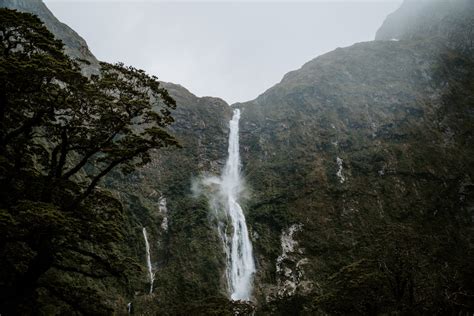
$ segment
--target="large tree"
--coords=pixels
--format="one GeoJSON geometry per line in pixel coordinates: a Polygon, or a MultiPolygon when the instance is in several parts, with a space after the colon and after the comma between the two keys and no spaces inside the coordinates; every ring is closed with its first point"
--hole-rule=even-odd
{"type": "MultiPolygon", "coordinates": [[[[165,129],[173,121],[171,110],[175,108],[175,102],[161,86],[156,77],[147,75],[144,71],[123,65],[102,63],[99,75],[88,77],[81,75],[80,62],[72,60],[64,54],[62,43],[54,38],[38,18],[30,14],[0,8],[0,129],[0,311],[23,313],[20,307],[34,298],[39,279],[50,269],[72,269],[61,264],[61,253],[67,251],[86,256],[104,267],[107,273],[120,275],[122,269],[113,268],[116,260],[102,257],[84,248],[84,244],[103,243],[117,241],[123,237],[119,230],[125,219],[118,203],[93,191],[101,179],[116,167],[127,173],[150,161],[150,151],[167,146],[178,146],[176,141],[165,129]],[[94,212],[96,203],[106,203],[101,213],[94,212]]],[[[76,272],[91,276],[89,272],[75,268],[76,272]]]]}
{"type": "Polygon", "coordinates": [[[55,111],[63,96],[60,81],[65,86],[72,83],[76,83],[86,80],[80,74],[75,63],[62,53],[63,44],[53,38],[54,37],[35,16],[5,9],[0,9],[0,41],[2,46],[0,52],[0,153],[4,158],[8,158],[16,169],[23,167],[27,157],[22,158],[27,152],[31,153],[31,146],[33,142],[33,128],[42,125],[48,120],[54,119],[55,111]],[[23,142],[27,142],[27,147],[23,142]]]}
{"type": "Polygon", "coordinates": [[[144,71],[121,64],[101,64],[100,74],[87,78],[82,75],[78,64],[63,54],[63,47],[35,16],[6,9],[0,9],[0,40],[3,48],[0,53],[0,153],[9,172],[0,175],[8,181],[23,168],[34,168],[48,176],[44,198],[48,201],[51,190],[61,180],[68,180],[89,164],[91,172],[88,176],[90,180],[77,202],[90,194],[101,178],[117,166],[121,166],[123,170],[128,171],[149,161],[149,154],[152,149],[178,144],[164,128],[174,121],[169,110],[175,108],[175,102],[161,86],[156,77],[147,75],[144,71]]]}

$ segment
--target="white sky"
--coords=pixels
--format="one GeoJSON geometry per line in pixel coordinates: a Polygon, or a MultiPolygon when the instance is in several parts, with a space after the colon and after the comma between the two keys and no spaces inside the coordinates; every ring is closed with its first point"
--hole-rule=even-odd
{"type": "Polygon", "coordinates": [[[87,0],[78,1],[64,0],[45,0],[46,4],[59,19],[77,31],[87,41],[92,52],[101,60],[109,62],[119,61],[141,68],[165,81],[181,84],[196,95],[220,97],[230,103],[246,101],[254,98],[281,80],[284,74],[299,67],[306,62],[326,52],[358,42],[373,40],[376,31],[387,15],[395,10],[402,2],[395,0],[376,0],[361,2],[353,0],[338,1],[272,2],[268,0],[259,2],[222,0],[210,2],[189,1],[139,1],[87,0]]]}

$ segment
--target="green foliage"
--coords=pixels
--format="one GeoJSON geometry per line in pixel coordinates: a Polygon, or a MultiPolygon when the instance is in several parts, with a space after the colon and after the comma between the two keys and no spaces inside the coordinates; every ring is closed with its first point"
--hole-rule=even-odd
{"type": "Polygon", "coordinates": [[[38,19],[28,14],[2,9],[0,25],[1,41],[4,47],[0,72],[0,131],[0,153],[15,172],[23,168],[33,168],[46,173],[51,180],[51,185],[46,187],[43,198],[48,200],[55,185],[61,180],[67,180],[88,165],[95,166],[83,195],[76,200],[75,205],[87,196],[104,176],[117,166],[128,172],[150,161],[149,150],[177,144],[164,128],[174,121],[169,110],[175,108],[175,102],[160,85],[156,77],[151,77],[141,70],[121,64],[111,65],[102,62],[100,74],[89,79],[81,75],[78,65],[63,54],[61,43],[55,40],[38,19]]]}
{"type": "Polygon", "coordinates": [[[173,306],[167,306],[164,308],[158,306],[158,314],[163,315],[178,315],[182,316],[191,315],[198,315],[205,316],[209,315],[218,316],[247,315],[252,315],[255,310],[255,306],[240,301],[236,302],[230,301],[226,298],[222,296],[218,297],[214,296],[209,296],[204,299],[188,302],[174,304],[173,306]]]}
{"type": "Polygon", "coordinates": [[[9,164],[17,170],[25,165],[30,168],[32,167],[32,159],[39,147],[32,140],[36,136],[33,130],[36,127],[54,119],[55,112],[58,102],[66,97],[60,83],[78,83],[84,81],[78,70],[77,65],[62,53],[63,45],[47,30],[39,19],[35,16],[6,9],[0,9],[0,40],[2,47],[0,54],[0,155],[8,160],[9,164]],[[21,142],[24,146],[14,146],[21,142]]]}
{"type": "Polygon", "coordinates": [[[125,213],[120,203],[107,193],[93,191],[101,179],[115,168],[120,167],[123,172],[129,172],[150,162],[150,150],[171,146],[178,146],[177,141],[164,129],[173,122],[171,111],[177,105],[154,76],[148,76],[144,71],[121,64],[101,64],[100,74],[89,78],[83,76],[77,63],[64,55],[62,42],[56,40],[36,16],[0,8],[0,174],[0,229],[0,311],[12,314],[68,314],[72,313],[93,314],[112,314],[124,301],[137,287],[142,270],[135,260],[136,254],[126,240],[133,233],[128,223],[130,215],[125,213]]]}
{"type": "MultiPolygon", "coordinates": [[[[318,308],[335,315],[372,315],[396,313],[407,314],[423,314],[427,312],[439,314],[455,314],[457,309],[470,308],[466,302],[469,284],[468,279],[454,277],[458,271],[469,271],[467,267],[458,266],[463,260],[450,247],[445,240],[450,238],[450,234],[437,236],[427,232],[421,227],[416,228],[409,224],[386,224],[373,227],[366,236],[367,240],[363,242],[364,247],[359,250],[359,259],[342,267],[325,281],[323,294],[315,297],[312,308],[318,308]],[[451,292],[453,288],[457,289],[456,293],[451,292]]],[[[454,246],[462,249],[463,244],[454,246]]]]}
{"type": "MultiPolygon", "coordinates": [[[[408,41],[358,44],[321,57],[290,75],[255,101],[242,105],[241,140],[245,176],[251,189],[245,208],[258,265],[256,295],[258,302],[257,315],[314,315],[427,314],[454,315],[473,311],[473,174],[471,164],[473,153],[472,94],[474,90],[472,60],[454,51],[442,51],[439,43],[408,41]],[[311,283],[310,289],[288,297],[275,297],[275,260],[281,253],[280,234],[292,224],[303,224],[296,236],[298,247],[297,259],[304,258],[299,277],[311,283]],[[337,177],[336,157],[342,158],[346,181],[342,184],[337,177]]],[[[60,46],[35,18],[5,11],[3,24],[17,25],[17,34],[45,42],[29,54],[14,50],[1,56],[0,79],[7,88],[0,90],[1,103],[9,112],[2,120],[0,228],[4,233],[0,238],[1,299],[26,288],[22,302],[13,300],[7,307],[19,314],[30,314],[35,309],[45,314],[100,314],[125,313],[126,303],[133,300],[135,314],[214,315],[252,314],[253,307],[227,301],[224,291],[222,247],[209,216],[207,202],[190,195],[190,177],[198,177],[203,172],[219,172],[225,158],[227,125],[231,110],[217,101],[198,99],[180,87],[170,86],[188,108],[176,110],[178,120],[172,130],[182,139],[183,151],[162,150],[150,156],[148,149],[176,144],[164,129],[171,121],[168,111],[175,106],[155,78],[146,76],[142,71],[121,65],[102,64],[101,75],[87,79],[80,75],[75,64],[62,55],[60,46]],[[148,286],[140,260],[144,257],[140,226],[146,226],[158,258],[154,295],[142,295],[148,286]],[[114,188],[130,212],[124,211],[118,202],[103,192],[90,193],[105,172],[116,170],[105,185],[114,188]],[[155,211],[160,195],[168,200],[169,229],[165,234],[157,228],[163,215],[155,211]],[[23,276],[36,272],[35,284],[29,284],[23,276]],[[30,20],[34,27],[21,27],[22,19],[30,20]],[[151,166],[125,175],[152,160],[151,166]],[[81,186],[71,182],[81,177],[81,186]],[[31,267],[42,267],[41,271],[31,271],[31,267]]],[[[290,256],[284,262],[296,267],[290,256]]]]}
{"type": "Polygon", "coordinates": [[[312,282],[312,288],[307,291],[303,283],[292,297],[276,297],[274,301],[259,307],[263,314],[275,314],[287,310],[286,305],[295,304],[294,314],[410,314],[454,314],[471,311],[474,307],[468,302],[474,292],[469,272],[472,260],[472,192],[471,188],[473,147],[472,95],[474,90],[472,58],[428,41],[362,43],[319,57],[284,78],[282,82],[255,100],[238,106],[242,109],[241,143],[252,149],[242,152],[248,184],[252,189],[248,212],[249,227],[259,233],[253,244],[259,266],[257,294],[260,302],[277,295],[268,283],[274,285],[280,276],[273,276],[275,258],[282,250],[279,239],[283,230],[293,223],[301,223],[303,228],[296,236],[300,253],[294,253],[294,266],[302,257],[307,259],[302,280],[312,282]],[[337,176],[336,157],[343,159],[344,183],[337,176]]]}

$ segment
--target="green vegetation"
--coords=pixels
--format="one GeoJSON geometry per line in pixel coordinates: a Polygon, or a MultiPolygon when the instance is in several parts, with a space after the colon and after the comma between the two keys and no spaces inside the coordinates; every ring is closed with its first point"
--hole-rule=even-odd
{"type": "MultiPolygon", "coordinates": [[[[83,77],[77,64],[62,54],[62,45],[31,15],[2,9],[0,19],[3,48],[0,63],[1,138],[0,145],[0,314],[124,315],[129,301],[134,315],[236,315],[342,315],[462,315],[474,312],[474,183],[474,125],[473,121],[474,67],[470,38],[469,20],[456,23],[466,32],[454,37],[451,19],[426,24],[428,33],[436,32],[436,38],[406,35],[401,41],[380,41],[357,44],[316,58],[292,73],[255,100],[237,105],[242,111],[240,142],[244,176],[249,188],[243,203],[256,257],[255,303],[229,302],[225,291],[224,256],[206,200],[192,193],[192,183],[205,173],[219,174],[225,162],[229,120],[233,109],[218,98],[198,98],[179,85],[161,83],[134,68],[101,63],[100,76],[83,77]],[[150,295],[141,227],[147,227],[155,276],[154,291],[150,295]],[[282,238],[290,227],[296,227],[290,243],[294,247],[283,258],[282,238]],[[337,156],[341,159],[345,182],[339,178],[337,156]],[[167,127],[183,147],[176,151],[176,141],[163,129],[167,127]],[[166,214],[158,207],[164,197],[168,205],[166,214]],[[174,104],[167,91],[180,106],[169,116],[174,104]],[[160,226],[166,215],[167,229],[160,226]]],[[[453,20],[474,16],[467,11],[453,20]]]]}
{"type": "Polygon", "coordinates": [[[243,153],[244,169],[253,194],[247,209],[249,225],[259,235],[254,244],[259,264],[258,287],[259,303],[270,299],[256,309],[263,314],[288,315],[327,313],[332,315],[429,314],[455,315],[473,311],[474,285],[471,280],[473,268],[472,191],[472,158],[474,154],[472,108],[474,64],[471,57],[429,41],[363,43],[322,56],[310,62],[254,101],[242,104],[242,142],[252,149],[243,153]],[[286,272],[276,272],[275,261],[282,251],[278,236],[292,224],[303,224],[302,230],[294,235],[299,248],[283,263],[301,276],[295,279],[301,284],[293,295],[275,294],[274,285],[287,280],[286,272]],[[338,178],[336,157],[343,159],[344,183],[338,178]],[[426,74],[423,80],[419,73],[421,63],[426,74]]]}
{"type": "Polygon", "coordinates": [[[173,121],[170,110],[175,109],[175,102],[160,85],[156,77],[150,77],[141,70],[119,64],[113,65],[102,63],[100,73],[89,78],[82,76],[79,64],[64,55],[62,46],[34,15],[4,9],[0,9],[0,116],[0,225],[2,232],[0,239],[0,311],[8,314],[55,313],[81,312],[85,314],[110,314],[126,298],[137,285],[136,275],[142,268],[131,258],[136,256],[123,240],[131,233],[128,215],[124,212],[120,203],[105,192],[98,192],[94,190],[104,176],[117,167],[125,174],[149,162],[151,149],[178,145],[177,141],[164,129],[173,121]]]}

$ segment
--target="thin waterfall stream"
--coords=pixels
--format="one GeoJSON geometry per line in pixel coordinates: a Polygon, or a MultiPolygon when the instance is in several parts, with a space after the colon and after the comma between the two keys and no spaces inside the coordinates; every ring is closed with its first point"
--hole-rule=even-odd
{"type": "Polygon", "coordinates": [[[150,251],[150,245],[149,245],[147,232],[145,227],[143,227],[143,234],[145,242],[146,252],[146,258],[148,271],[149,275],[150,283],[150,287],[149,294],[153,294],[154,274],[152,270],[151,256],[150,251]]]}
{"type": "Polygon", "coordinates": [[[223,201],[223,207],[230,222],[232,231],[229,239],[227,235],[227,228],[224,223],[220,223],[218,229],[223,243],[227,261],[226,274],[231,300],[250,300],[252,293],[252,278],[256,270],[253,255],[252,245],[250,240],[245,217],[242,209],[239,203],[239,199],[243,189],[243,185],[240,172],[241,165],[239,147],[239,131],[240,109],[235,109],[230,124],[230,128],[228,152],[228,158],[219,183],[220,191],[223,201]]]}

